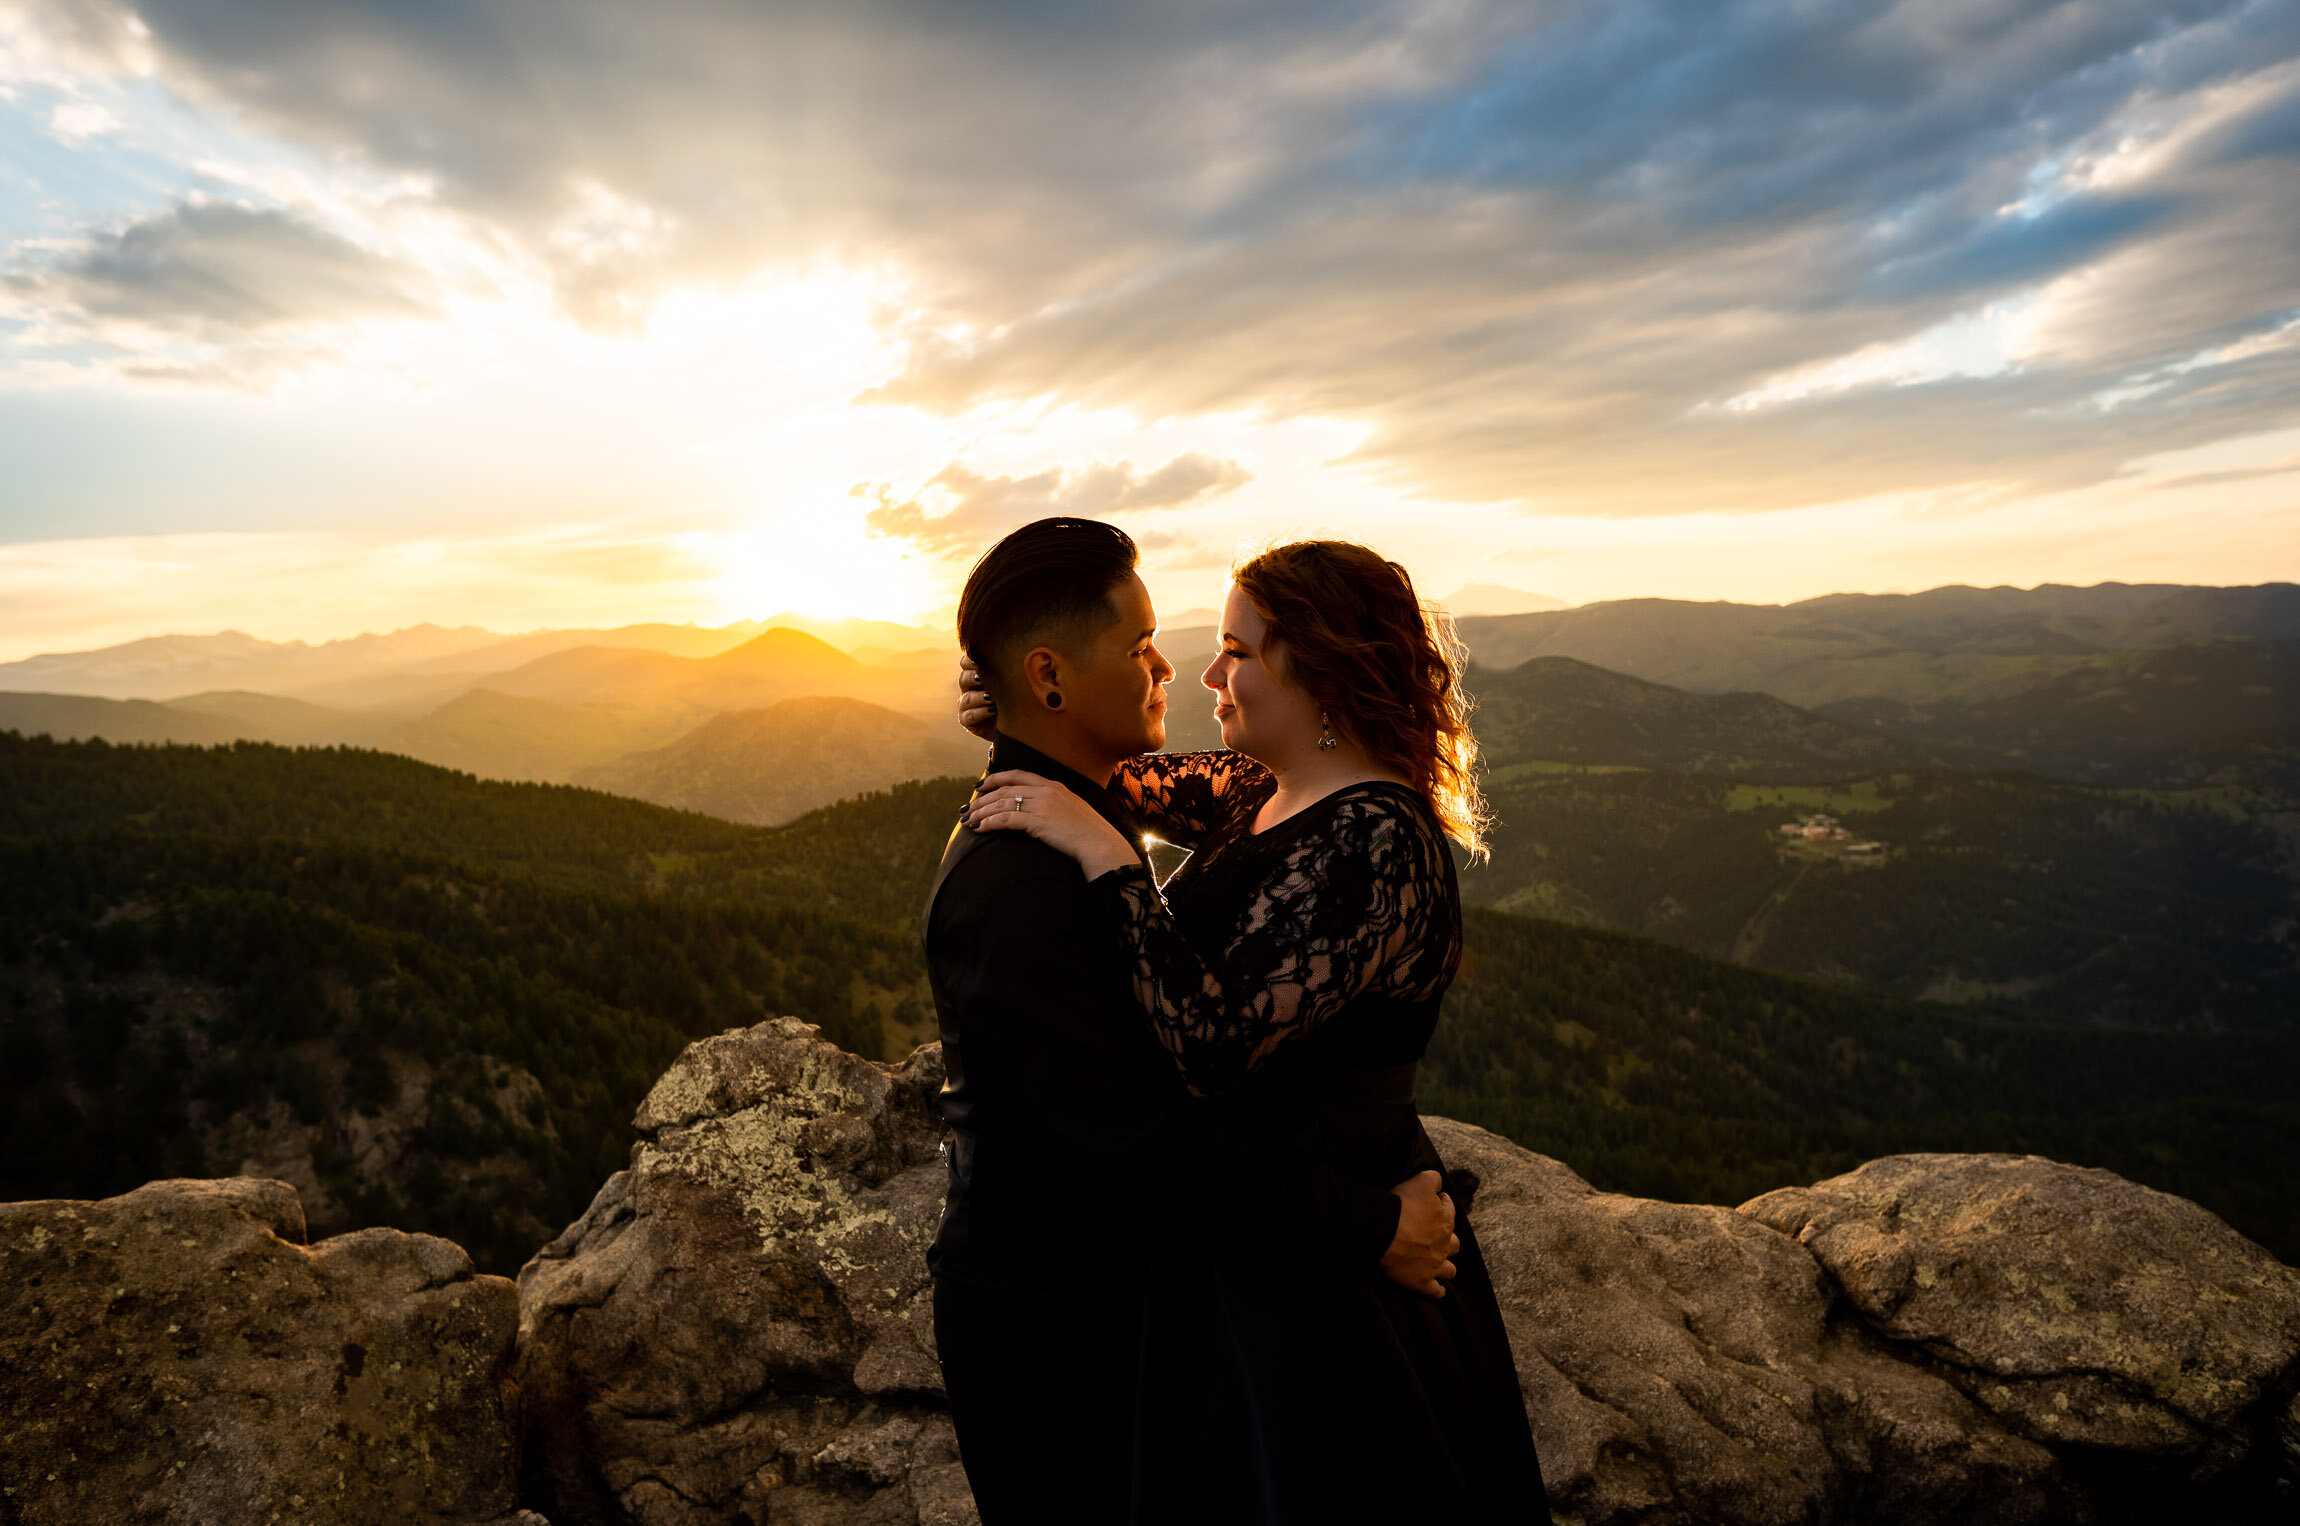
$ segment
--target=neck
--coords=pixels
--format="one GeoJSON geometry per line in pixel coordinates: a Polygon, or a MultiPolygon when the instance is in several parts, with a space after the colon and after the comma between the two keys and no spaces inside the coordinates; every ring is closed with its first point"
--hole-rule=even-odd
{"type": "Polygon", "coordinates": [[[1107,785],[1127,756],[1110,753],[1061,717],[1051,713],[1009,719],[1002,711],[998,722],[1001,733],[1035,749],[1099,785],[1107,785]]]}
{"type": "Polygon", "coordinates": [[[1318,799],[1346,785],[1377,779],[1396,779],[1394,772],[1378,765],[1360,745],[1346,740],[1330,752],[1312,748],[1280,758],[1258,758],[1273,774],[1275,800],[1280,804],[1318,799]]]}

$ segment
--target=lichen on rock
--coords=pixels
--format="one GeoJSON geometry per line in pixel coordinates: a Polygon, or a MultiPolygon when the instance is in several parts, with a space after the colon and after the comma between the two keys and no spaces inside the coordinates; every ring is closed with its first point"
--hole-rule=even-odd
{"type": "MultiPolygon", "coordinates": [[[[1480,1129],[1432,1118],[1428,1129],[1448,1162],[1482,1178],[1471,1212],[1501,1301],[1549,1488],[1563,1518],[1593,1526],[1858,1522],[1879,1526],[2164,1519],[2172,1505],[2199,1519],[2242,1520],[2300,1468],[2300,1330],[2296,1277],[2194,1206],[2100,1173],[1989,1157],[1906,1157],[1734,1208],[1652,1202],[1597,1191],[1566,1167],[1480,1129]]],[[[862,1521],[951,1526],[974,1519],[941,1398],[923,1256],[941,1197],[932,1096],[941,1074],[935,1045],[892,1067],[844,1054],[786,1018],[694,1045],[646,1102],[631,1166],[523,1275],[530,1493],[560,1522],[862,1521]]]]}
{"type": "Polygon", "coordinates": [[[2262,1412],[2282,1392],[2300,1352],[2300,1275],[2193,1203],[2104,1172],[2025,1155],[1896,1155],[1810,1187],[1781,1189],[1746,1204],[1741,1211],[1797,1239],[1878,1333],[1918,1351],[2013,1430],[2038,1442],[2152,1457],[2197,1484],[2209,1484],[2250,1460],[2260,1440],[2262,1412]]]}
{"type": "Polygon", "coordinates": [[[238,1178],[157,1182],[104,1201],[0,1203],[0,1355],[10,1375],[0,1391],[0,1519],[29,1523],[266,1521],[479,1523],[503,1520],[514,1508],[518,1395],[512,1383],[517,1293],[507,1279],[474,1275],[469,1257],[450,1241],[376,1228],[304,1246],[304,1212],[287,1182],[238,1178]]]}
{"type": "MultiPolygon", "coordinates": [[[[569,1526],[979,1526],[943,1396],[924,1258],[941,1202],[938,1045],[887,1066],[842,1053],[808,1025],[784,1017],[691,1045],[642,1104],[631,1162],[511,1284],[479,1276],[452,1243],[378,1228],[304,1247],[303,1203],[280,1181],[161,1182],[101,1203],[0,1204],[0,1521],[407,1521],[569,1526]]],[[[1495,1283],[1552,1500],[1578,1526],[2024,1526],[2028,1523],[2285,1520],[2300,1506],[2300,1277],[2194,1205],[2104,1173],[2018,1156],[1900,1156],[1729,1209],[1601,1193],[1562,1164],[1466,1124],[1427,1120],[1446,1162],[1480,1178],[1469,1214],[1495,1283]]]]}
{"type": "Polygon", "coordinates": [[[934,1097],[941,1083],[940,1047],[926,1046],[900,1065],[879,1065],[841,1051],[796,1019],[780,1018],[690,1045],[639,1108],[630,1168],[607,1183],[587,1213],[522,1270],[522,1369],[529,1398],[530,1494],[555,1523],[764,1520],[771,1495],[787,1514],[794,1489],[834,1501],[869,1496],[872,1518],[917,1520],[917,1510],[883,1494],[898,1484],[880,1478],[893,1442],[838,1441],[866,1412],[881,1434],[946,1435],[924,1257],[943,1193],[934,1097]]]}

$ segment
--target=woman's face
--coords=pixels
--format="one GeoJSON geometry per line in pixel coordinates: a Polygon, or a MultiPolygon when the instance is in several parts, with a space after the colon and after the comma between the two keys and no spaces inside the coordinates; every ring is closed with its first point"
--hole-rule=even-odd
{"type": "Polygon", "coordinates": [[[1225,746],[1275,767],[1289,764],[1313,750],[1322,727],[1319,707],[1307,692],[1286,679],[1282,649],[1273,653],[1266,646],[1267,624],[1240,586],[1232,585],[1225,602],[1220,631],[1220,652],[1202,675],[1201,682],[1216,694],[1215,713],[1225,746]]]}

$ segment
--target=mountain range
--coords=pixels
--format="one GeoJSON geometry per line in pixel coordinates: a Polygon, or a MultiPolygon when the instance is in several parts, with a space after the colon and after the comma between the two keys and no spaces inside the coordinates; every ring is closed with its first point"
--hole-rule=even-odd
{"type": "Polygon", "coordinates": [[[963,776],[980,770],[984,746],[947,728],[935,729],[918,720],[866,702],[835,698],[797,698],[764,709],[722,713],[668,746],[629,754],[577,774],[575,782],[622,795],[753,825],[779,825],[816,808],[901,780],[963,776]]]}
{"type": "Polygon", "coordinates": [[[2067,673],[2025,693],[1914,708],[1879,699],[1809,711],[1762,693],[1693,694],[1555,656],[1471,675],[1493,824],[1490,860],[1461,868],[1465,899],[1507,911],[1635,933],[1714,957],[1933,1003],[1990,1003],[2082,1021],[2209,1027],[2277,1026],[2300,1008],[2300,643],[2209,637],[2067,673]]]}
{"type": "Polygon", "coordinates": [[[1909,702],[2014,694],[2067,672],[2113,661],[2113,654],[2158,649],[2210,637],[2300,641],[2300,584],[2228,588],[2104,584],[2084,589],[2048,584],[2035,589],[1946,587],[1911,595],[1840,594],[1778,606],[1640,599],[1591,604],[1565,610],[1461,620],[1461,635],[1480,666],[1507,669],[1535,656],[1562,656],[1696,692],[1761,691],[1806,707],[1868,696],[1909,702]]]}
{"type": "Polygon", "coordinates": [[[554,653],[586,645],[641,650],[685,657],[712,657],[776,627],[803,632],[846,650],[890,656],[946,648],[949,640],[940,630],[853,618],[826,619],[790,613],[714,627],[652,623],[619,627],[545,630],[509,636],[477,627],[446,628],[428,624],[321,643],[267,641],[241,632],[153,637],[91,651],[45,654],[0,664],[0,691],[61,693],[164,700],[213,689],[249,690],[316,698],[358,707],[372,701],[373,691],[359,685],[388,677],[466,679],[506,672],[554,653]]]}
{"type": "MultiPolygon", "coordinates": [[[[948,722],[953,664],[940,649],[866,647],[878,661],[864,662],[813,634],[777,624],[735,641],[740,632],[654,625],[598,634],[612,639],[568,644],[565,638],[595,633],[558,632],[441,652],[449,632],[412,641],[419,655],[400,667],[343,678],[341,653],[295,669],[298,678],[331,671],[340,675],[299,690],[352,701],[346,704],[244,690],[198,692],[170,701],[53,693],[0,693],[0,730],[135,743],[261,741],[293,745],[372,746],[490,778],[563,783],[630,760],[616,777],[644,798],[685,801],[742,798],[728,809],[745,821],[779,820],[846,794],[970,765],[976,751],[948,722]],[[837,790],[760,785],[726,796],[725,777],[738,753],[772,767],[757,717],[790,699],[815,700],[804,716],[845,736],[868,737],[836,772],[837,790]],[[690,764],[722,781],[671,781],[663,770],[690,764]]],[[[76,670],[88,681],[110,683],[156,668],[153,648],[114,662],[92,653],[76,670]]],[[[869,622],[812,622],[885,642],[907,629],[869,622]]],[[[241,642],[195,647],[194,668],[205,673],[241,642]]],[[[804,737],[791,736],[782,751],[811,747],[804,737]]],[[[277,670],[280,654],[268,648],[258,656],[277,670]]],[[[64,659],[37,659],[63,672],[64,659]]]]}
{"type": "MultiPolygon", "coordinates": [[[[1782,607],[1637,600],[1461,618],[1481,739],[1497,790],[1544,769],[1607,767],[1794,782],[1914,768],[2017,769],[2096,784],[2234,787],[2289,795],[2300,773],[2300,588],[2104,584],[2089,588],[1942,588],[1915,595],[1832,595],[1782,607]]],[[[588,782],[757,822],[824,797],[763,780],[736,788],[741,771],[828,753],[799,736],[769,739],[802,712],[776,707],[807,698],[811,723],[877,738],[836,781],[863,790],[953,764],[966,744],[949,725],[952,657],[945,636],[925,628],[787,616],[711,629],[664,625],[499,635],[426,627],[310,647],[233,635],[163,638],[0,666],[0,701],[0,729],[117,741],[375,746],[487,777],[532,782],[588,782]]],[[[1175,667],[1168,746],[1180,750],[1221,745],[1198,675],[1216,648],[1212,624],[1183,623],[1160,638],[1175,667]]],[[[1546,599],[1475,584],[1454,595],[1463,608],[1546,599]]]]}
{"type": "Polygon", "coordinates": [[[1473,725],[1483,756],[1497,783],[1549,765],[1643,768],[1778,779],[1839,778],[1850,773],[1936,765],[1940,755],[1897,734],[1816,714],[1763,693],[1696,694],[1602,669],[1571,658],[1534,657],[1515,667],[1496,671],[1472,667],[1466,683],[1476,702],[1473,725]]]}

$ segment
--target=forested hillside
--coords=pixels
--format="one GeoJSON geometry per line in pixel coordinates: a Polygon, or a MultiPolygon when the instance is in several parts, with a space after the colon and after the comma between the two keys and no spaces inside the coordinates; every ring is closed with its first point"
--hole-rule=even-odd
{"type": "Polygon", "coordinates": [[[1475,699],[1475,728],[1483,757],[1499,782],[1546,765],[1622,766],[1781,780],[1825,780],[1874,771],[1938,765],[1938,754],[1877,728],[1844,724],[1760,693],[1694,694],[1560,657],[1542,657],[1507,670],[1471,669],[1465,683],[1475,699]]]}
{"type": "MultiPolygon", "coordinates": [[[[968,781],[945,780],[842,803],[779,829],[748,828],[573,788],[483,782],[384,754],[255,746],[127,748],[0,737],[0,1086],[6,1086],[5,1190],[17,1196],[102,1194],[163,1174],[252,1170],[297,1179],[320,1231],[382,1221],[456,1236],[494,1270],[509,1270],[574,1214],[628,1148],[628,1116],[654,1075],[688,1037],[793,1011],[864,1053],[904,1046],[928,1017],[912,920],[968,781]]],[[[1431,1061],[1424,1103],[1559,1155],[1604,1187],[1724,1201],[1821,1174],[1886,1148],[2036,1148],[2192,1195],[2289,1258],[2300,1255],[2300,1186],[2282,1166],[2300,1140],[2300,1068],[2289,1033],[2171,1033],[2064,1027],[1877,999],[1719,963],[1640,939],[1479,911],[1431,1061]]]]}
{"type": "Polygon", "coordinates": [[[1683,1201],[1735,1203],[1784,1183],[1811,1182],[1882,1154],[1910,1151],[2026,1151],[2104,1168],[2199,1201],[2289,1261],[2300,1261],[2300,1181],[2288,1167],[2300,1149],[2300,1034],[2203,1033],[2065,1026],[1980,1010],[1897,1003],[1741,968],[1639,939],[1471,909],[1464,962],[1425,1065],[1420,1100],[1425,1111],[1473,1121],[1560,1159],[1606,1189],[1683,1201]]]}
{"type": "Polygon", "coordinates": [[[2021,692],[1908,699],[1850,699],[1826,707],[1827,714],[1851,725],[1971,756],[1992,757],[2036,771],[2073,778],[2137,785],[2160,783],[2179,759],[2269,737],[2300,744],[2300,642],[2212,639],[2163,649],[2115,654],[2077,667],[2021,692]]]}
{"type": "Polygon", "coordinates": [[[2275,833],[2211,793],[2096,789],[2018,774],[1904,773],[1848,780],[1832,786],[1773,786],[1656,771],[1580,772],[1526,770],[1502,776],[1491,792],[1498,819],[1491,862],[1463,872],[1464,895],[1475,904],[1644,934],[1705,954],[1906,997],[1961,1001],[1990,996],[2064,1018],[2163,1026],[2292,1026],[2300,1008],[2300,947],[2288,855],[2275,833]],[[1872,855],[1783,836],[1779,829],[1815,813],[1833,815],[1872,855]]]}
{"type": "Polygon", "coordinates": [[[159,1175],[231,1173],[245,1166],[299,1181],[318,1231],[385,1222],[452,1235],[496,1270],[510,1270],[581,1207],[627,1149],[632,1108],[687,1040],[779,1012],[803,1013],[846,1047],[877,1055],[931,1026],[909,917],[966,785],[912,786],[770,833],[569,788],[488,784],[384,754],[268,748],[129,748],[0,738],[0,1086],[8,1093],[0,1188],[15,1196],[102,1195],[159,1175]]]}

